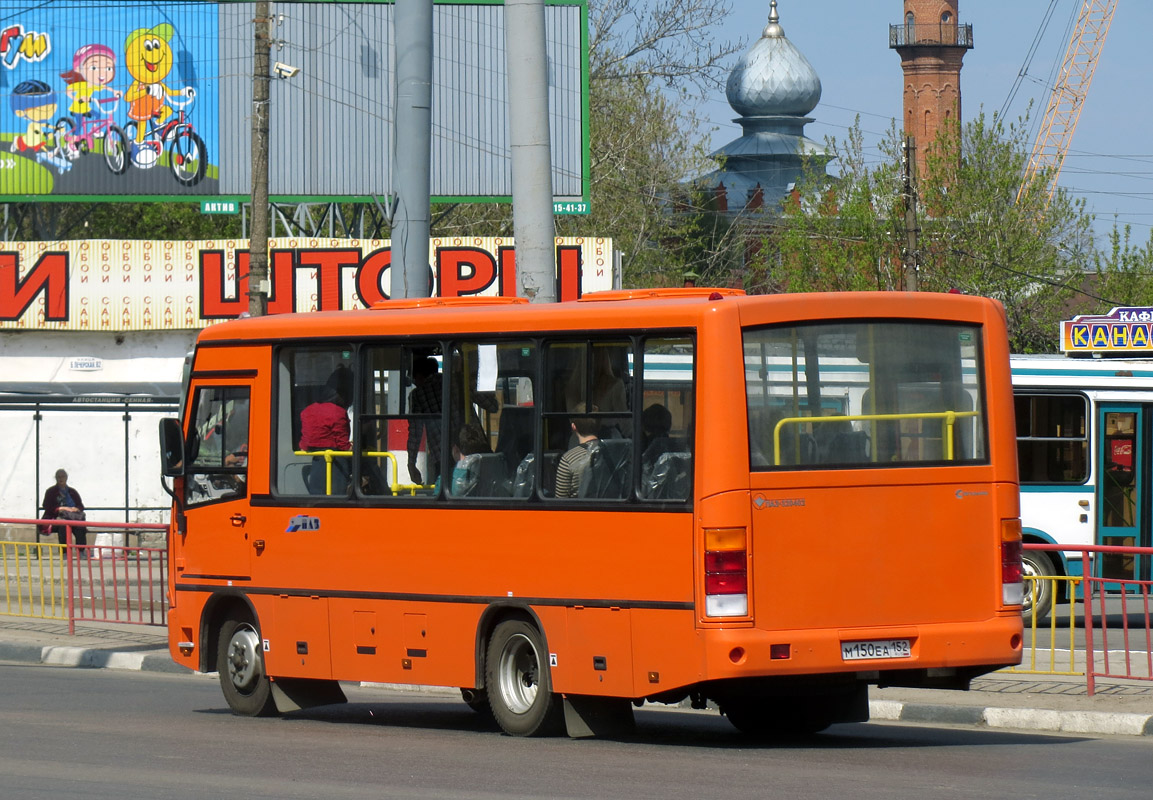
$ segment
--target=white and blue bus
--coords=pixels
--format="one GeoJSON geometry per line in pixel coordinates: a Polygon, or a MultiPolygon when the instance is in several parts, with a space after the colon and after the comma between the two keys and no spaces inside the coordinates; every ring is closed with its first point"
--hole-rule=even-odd
{"type": "MultiPolygon", "coordinates": [[[[1145,547],[1153,545],[1153,493],[1149,478],[1153,471],[1153,359],[1071,358],[1061,355],[1012,356],[1011,367],[1015,401],[1021,493],[1021,508],[1024,542],[1076,545],[1105,545],[1145,547]]],[[[1025,551],[1026,575],[1078,576],[1083,570],[1076,552],[1025,551]]],[[[1105,553],[1095,560],[1095,575],[1122,580],[1150,580],[1150,558],[1105,553]]],[[[1068,581],[1037,581],[1035,609],[1025,608],[1042,619],[1056,602],[1074,598],[1055,596],[1067,593],[1068,581]]]]}

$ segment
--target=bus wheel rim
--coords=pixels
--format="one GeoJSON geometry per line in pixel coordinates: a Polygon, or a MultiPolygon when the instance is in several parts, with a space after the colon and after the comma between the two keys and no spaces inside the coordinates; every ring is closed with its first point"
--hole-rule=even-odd
{"type": "Polygon", "coordinates": [[[242,691],[250,690],[256,681],[260,674],[258,649],[259,641],[257,634],[251,627],[245,626],[237,630],[230,639],[227,655],[227,665],[228,673],[234,687],[242,691]]]}
{"type": "Polygon", "coordinates": [[[536,701],[538,689],[539,663],[536,650],[531,641],[524,634],[517,634],[509,639],[501,654],[499,677],[501,694],[509,710],[518,714],[528,713],[536,701]]]}

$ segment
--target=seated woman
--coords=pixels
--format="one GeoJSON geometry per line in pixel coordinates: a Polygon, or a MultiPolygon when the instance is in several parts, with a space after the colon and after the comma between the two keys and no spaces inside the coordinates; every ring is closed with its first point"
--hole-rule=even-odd
{"type": "MultiPolygon", "coordinates": [[[[351,370],[342,365],[336,368],[327,380],[320,400],[309,405],[301,411],[301,436],[298,449],[312,452],[329,450],[351,451],[351,428],[347,410],[351,402],[353,381],[351,370]]],[[[346,495],[350,475],[349,458],[333,457],[331,467],[331,491],[328,491],[328,468],[323,455],[313,457],[313,462],[308,471],[307,484],[310,494],[346,495]]]]}

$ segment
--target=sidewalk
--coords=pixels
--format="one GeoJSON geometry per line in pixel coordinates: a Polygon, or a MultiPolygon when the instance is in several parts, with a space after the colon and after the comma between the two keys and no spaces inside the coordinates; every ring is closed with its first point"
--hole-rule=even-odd
{"type": "MultiPolygon", "coordinates": [[[[994,673],[975,680],[969,692],[917,689],[870,689],[870,709],[872,720],[968,726],[995,729],[1083,734],[1153,736],[1153,681],[1099,681],[1095,696],[1088,697],[1084,677],[994,673]]],[[[0,661],[180,673],[188,671],[170,660],[165,628],[111,623],[76,623],[76,635],[69,635],[66,623],[0,616],[0,661]]]]}

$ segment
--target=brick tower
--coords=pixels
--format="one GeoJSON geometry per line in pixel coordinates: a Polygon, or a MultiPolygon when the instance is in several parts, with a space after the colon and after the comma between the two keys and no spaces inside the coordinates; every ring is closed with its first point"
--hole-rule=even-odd
{"type": "Polygon", "coordinates": [[[936,137],[939,127],[947,120],[960,118],[961,102],[960,73],[965,52],[973,47],[972,26],[958,24],[958,0],[904,0],[904,18],[900,24],[890,26],[890,49],[896,49],[901,58],[904,77],[903,126],[905,132],[915,137],[917,145],[917,168],[923,173],[925,152],[936,137]]]}

